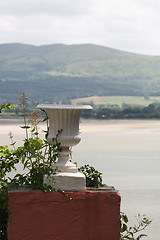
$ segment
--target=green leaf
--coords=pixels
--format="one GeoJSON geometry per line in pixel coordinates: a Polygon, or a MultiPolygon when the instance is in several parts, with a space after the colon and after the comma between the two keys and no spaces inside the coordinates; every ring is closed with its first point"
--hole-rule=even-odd
{"type": "Polygon", "coordinates": [[[29,129],[31,127],[29,126],[19,126],[23,129],[29,129]]]}

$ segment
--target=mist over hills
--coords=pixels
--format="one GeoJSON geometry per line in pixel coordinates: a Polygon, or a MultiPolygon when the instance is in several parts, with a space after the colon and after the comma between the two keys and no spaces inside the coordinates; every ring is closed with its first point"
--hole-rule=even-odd
{"type": "Polygon", "coordinates": [[[91,44],[71,45],[58,44],[38,46],[12,43],[14,44],[0,44],[0,102],[9,101],[16,102],[21,92],[24,91],[31,99],[42,102],[59,102],[66,103],[70,99],[95,95],[103,96],[113,95],[136,96],[160,96],[160,56],[149,56],[130,53],[106,47],[99,46],[91,44]]]}

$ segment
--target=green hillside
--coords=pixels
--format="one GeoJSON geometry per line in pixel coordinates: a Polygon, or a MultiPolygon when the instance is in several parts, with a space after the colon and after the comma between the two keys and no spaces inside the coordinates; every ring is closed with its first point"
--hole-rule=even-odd
{"type": "Polygon", "coordinates": [[[67,102],[67,100],[75,98],[92,96],[96,95],[101,96],[114,96],[118,95],[129,96],[160,96],[160,56],[148,56],[130,53],[96,45],[90,44],[74,45],[52,44],[54,45],[35,46],[23,44],[0,44],[0,102],[11,100],[15,102],[21,91],[25,91],[33,99],[45,102],[67,102]]]}

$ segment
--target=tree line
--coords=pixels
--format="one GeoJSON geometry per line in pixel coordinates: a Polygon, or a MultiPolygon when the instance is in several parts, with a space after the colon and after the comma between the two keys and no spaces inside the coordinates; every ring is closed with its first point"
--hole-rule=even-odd
{"type": "Polygon", "coordinates": [[[93,110],[89,110],[83,111],[82,116],[84,118],[103,119],[155,119],[160,118],[160,106],[156,106],[153,104],[151,104],[146,107],[137,107],[131,106],[124,109],[119,107],[105,107],[93,108],[93,110]]]}
{"type": "MultiPolygon", "coordinates": [[[[94,105],[92,110],[86,110],[82,112],[81,116],[82,118],[95,119],[160,119],[160,106],[158,105],[151,104],[146,107],[138,107],[130,106],[125,108],[121,108],[116,105],[115,106],[105,107],[96,107],[94,105]]],[[[1,116],[2,118],[4,114],[5,118],[6,116],[6,112],[8,118],[12,116],[14,118],[20,117],[22,113],[21,112],[19,106],[15,106],[15,108],[14,109],[6,110],[3,115],[2,113],[1,116]]],[[[27,102],[29,103],[28,108],[28,112],[30,113],[32,112],[34,107],[34,103],[32,102],[33,103],[27,102]]]]}

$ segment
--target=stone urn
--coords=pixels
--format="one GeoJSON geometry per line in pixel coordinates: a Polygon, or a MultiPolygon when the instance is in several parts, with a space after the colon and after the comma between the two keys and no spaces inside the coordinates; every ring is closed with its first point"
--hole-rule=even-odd
{"type": "MultiPolygon", "coordinates": [[[[61,144],[62,150],[59,154],[58,161],[52,164],[53,169],[58,168],[59,172],[58,172],[53,176],[55,181],[56,182],[52,184],[54,189],[59,189],[67,191],[80,191],[86,189],[85,177],[82,173],[78,172],[76,165],[71,162],[69,158],[71,152],[71,148],[79,143],[81,139],[79,132],[79,125],[81,112],[86,109],[92,109],[91,105],[63,105],[43,104],[36,106],[41,109],[45,110],[49,119],[49,129],[48,140],[50,144],[53,144],[53,140],[56,136],[59,130],[62,132],[58,136],[57,140],[61,144]]],[[[51,177],[45,176],[44,182],[51,185],[51,177]]]]}

